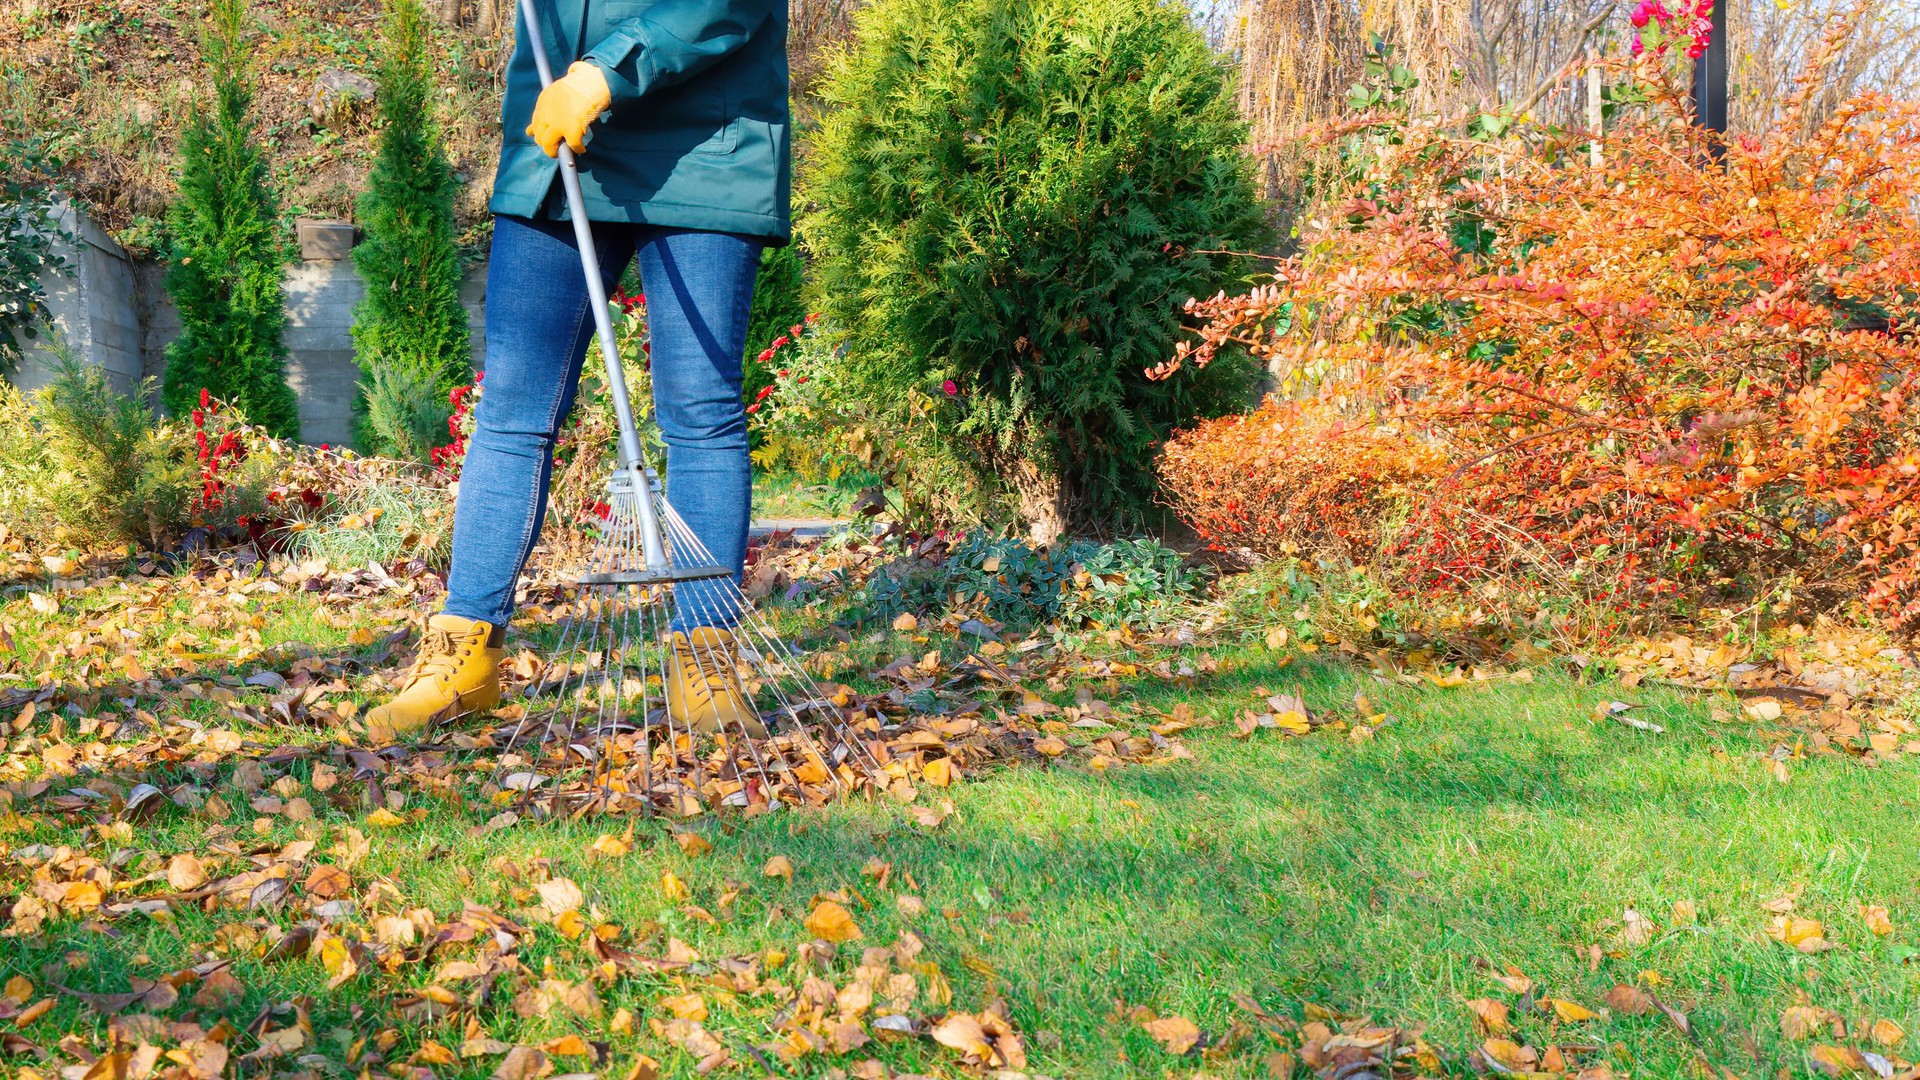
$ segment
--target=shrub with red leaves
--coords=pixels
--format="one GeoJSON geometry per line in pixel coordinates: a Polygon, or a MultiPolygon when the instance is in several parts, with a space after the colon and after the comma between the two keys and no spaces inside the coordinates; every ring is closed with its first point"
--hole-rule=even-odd
{"type": "MultiPolygon", "coordinates": [[[[1628,605],[1745,603],[1790,595],[1828,607],[1861,598],[1898,628],[1920,628],[1920,107],[1867,93],[1842,104],[1817,125],[1804,119],[1843,26],[1814,57],[1790,106],[1772,130],[1719,145],[1681,120],[1680,96],[1652,54],[1613,65],[1617,101],[1643,100],[1611,120],[1601,167],[1587,165],[1585,135],[1521,126],[1496,146],[1442,125],[1366,123],[1352,198],[1302,230],[1302,251],[1253,293],[1190,303],[1204,326],[1162,370],[1205,361],[1224,346],[1242,345],[1269,362],[1289,387],[1355,423],[1391,424],[1407,454],[1436,452],[1445,464],[1393,551],[1414,583],[1435,591],[1523,573],[1628,605]]],[[[1235,449],[1236,459],[1276,470],[1274,499],[1288,507],[1341,480],[1314,480],[1281,460],[1304,436],[1288,433],[1270,458],[1235,449]]],[[[1204,529],[1230,518],[1207,489],[1190,483],[1175,500],[1204,529]]],[[[1283,538],[1299,518],[1282,511],[1267,515],[1283,538]]]]}

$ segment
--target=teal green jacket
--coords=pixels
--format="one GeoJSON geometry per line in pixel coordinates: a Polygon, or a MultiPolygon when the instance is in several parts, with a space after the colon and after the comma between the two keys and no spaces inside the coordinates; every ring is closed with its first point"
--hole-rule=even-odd
{"type": "MultiPolygon", "coordinates": [[[[784,245],[790,238],[790,124],[786,52],[787,0],[535,0],[554,75],[583,58],[603,70],[613,97],[610,111],[592,126],[579,166],[590,219],[730,232],[784,245]]],[[[509,63],[502,115],[503,145],[489,208],[496,213],[525,217],[566,213],[556,182],[557,165],[524,133],[541,87],[523,23],[516,17],[516,46],[509,63]]]]}

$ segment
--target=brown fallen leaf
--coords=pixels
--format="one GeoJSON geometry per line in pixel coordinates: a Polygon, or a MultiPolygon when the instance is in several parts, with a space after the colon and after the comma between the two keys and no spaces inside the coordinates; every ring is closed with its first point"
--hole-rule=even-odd
{"type": "Polygon", "coordinates": [[[791,883],[795,869],[793,864],[786,856],[776,855],[767,860],[763,867],[762,875],[767,878],[779,878],[791,883]]]}
{"type": "Polygon", "coordinates": [[[1872,1075],[1868,1064],[1859,1051],[1852,1048],[1821,1044],[1813,1047],[1807,1056],[1818,1074],[1833,1076],[1872,1075]]]}
{"type": "Polygon", "coordinates": [[[680,847],[683,853],[690,857],[695,857],[712,852],[712,844],[702,835],[690,832],[675,832],[672,837],[680,847]]]}
{"type": "Polygon", "coordinates": [[[1883,906],[1862,904],[1860,908],[1861,915],[1869,930],[1877,936],[1888,936],[1894,932],[1894,927],[1890,920],[1888,909],[1883,906]]]}
{"type": "MultiPolygon", "coordinates": [[[[1785,1009],[1780,1017],[1779,1027],[1784,1038],[1795,1041],[1803,1040],[1838,1022],[1839,1018],[1829,1010],[1808,1005],[1794,1005],[1785,1009]]],[[[1833,1032],[1837,1038],[1844,1035],[1844,1029],[1833,1032]]]]}
{"type": "Polygon", "coordinates": [[[1142,1023],[1142,1028],[1169,1053],[1183,1056],[1194,1047],[1200,1036],[1200,1030],[1192,1021],[1180,1016],[1171,1016],[1158,1018],[1142,1023]]]}
{"type": "Polygon", "coordinates": [[[1607,1007],[1617,1014],[1635,1016],[1645,1015],[1653,1012],[1656,1007],[1651,996],[1635,987],[1624,984],[1618,984],[1606,993],[1605,1000],[1607,1007]]]}
{"type": "Polygon", "coordinates": [[[168,883],[176,890],[184,892],[197,888],[206,882],[208,876],[201,861],[192,854],[183,853],[173,856],[168,865],[167,872],[168,883]]]}
{"type": "Polygon", "coordinates": [[[584,903],[584,894],[580,887],[569,878],[561,877],[535,885],[535,891],[540,895],[542,907],[550,917],[557,919],[569,912],[577,911],[584,903]]]}
{"type": "Polygon", "coordinates": [[[535,1080],[552,1073],[552,1065],[546,1053],[534,1047],[517,1046],[510,1049],[492,1075],[492,1080],[535,1080]]]}
{"type": "Polygon", "coordinates": [[[1898,1046],[1905,1041],[1906,1033],[1900,1025],[1892,1020],[1883,1018],[1875,1022],[1870,1033],[1873,1040],[1876,1044],[1890,1049],[1898,1046]]]}

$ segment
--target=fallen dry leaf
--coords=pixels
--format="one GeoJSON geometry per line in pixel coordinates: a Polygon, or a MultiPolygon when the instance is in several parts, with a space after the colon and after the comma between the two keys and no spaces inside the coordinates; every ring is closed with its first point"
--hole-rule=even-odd
{"type": "Polygon", "coordinates": [[[1200,1030],[1192,1021],[1180,1016],[1161,1017],[1142,1023],[1142,1028],[1169,1053],[1183,1055],[1193,1048],[1200,1036],[1200,1030]]]}
{"type": "Polygon", "coordinates": [[[1818,920],[1781,914],[1768,922],[1767,934],[1775,940],[1792,947],[1803,953],[1818,953],[1835,947],[1824,938],[1824,925],[1818,920]]]}
{"type": "Polygon", "coordinates": [[[1888,909],[1883,906],[1862,904],[1860,908],[1861,915],[1869,930],[1877,936],[1888,936],[1894,932],[1894,927],[1890,920],[1888,909]]]}
{"type": "Polygon", "coordinates": [[[1505,1034],[1513,1030],[1509,1018],[1509,1007],[1501,1002],[1486,998],[1470,999],[1466,1004],[1469,1010],[1474,1014],[1476,1029],[1484,1036],[1505,1034]]]}
{"type": "Polygon", "coordinates": [[[768,860],[763,867],[762,875],[767,878],[779,878],[791,883],[794,873],[794,864],[784,855],[775,855],[768,860]]]}
{"type": "Polygon", "coordinates": [[[860,939],[864,935],[845,908],[833,901],[820,901],[805,918],[805,925],[809,933],[817,938],[836,943],[860,939]]]}

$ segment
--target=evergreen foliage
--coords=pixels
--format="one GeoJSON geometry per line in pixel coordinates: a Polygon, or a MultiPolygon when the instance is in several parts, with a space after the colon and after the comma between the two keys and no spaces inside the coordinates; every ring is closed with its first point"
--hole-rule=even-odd
{"type": "Polygon", "coordinates": [[[80,362],[57,336],[52,345],[59,362],[53,381],[29,396],[0,381],[0,526],[37,542],[94,545],[146,543],[158,548],[186,517],[201,474],[186,428],[156,419],[150,406],[150,384],[132,398],[113,392],[100,368],[80,362]]]}
{"type": "Polygon", "coordinates": [[[211,0],[203,48],[214,90],[211,103],[199,100],[180,140],[179,196],[168,218],[174,243],[165,285],[183,320],[181,334],[168,348],[163,402],[175,416],[185,415],[197,403],[202,388],[238,407],[256,424],[278,437],[298,437],[298,405],[285,377],[283,279],[290,251],[279,221],[264,154],[251,138],[252,78],[246,0],[211,0]]]}
{"type": "MultiPolygon", "coordinates": [[[[458,184],[434,121],[430,30],[421,0],[389,0],[376,98],[383,123],[368,187],[358,201],[358,217],[367,237],[354,251],[355,263],[368,288],[352,329],[357,361],[367,379],[383,369],[405,375],[383,382],[383,394],[399,386],[419,387],[423,400],[416,407],[437,409],[440,427],[448,416],[447,393],[471,379],[469,321],[460,301],[461,268],[454,213],[458,184]]],[[[399,453],[405,449],[391,442],[378,424],[362,423],[363,434],[379,453],[399,453]]]]}
{"type": "Polygon", "coordinates": [[[858,42],[832,70],[825,94],[834,107],[811,145],[804,228],[818,308],[847,333],[847,387],[875,410],[908,410],[930,395],[960,415],[956,437],[926,450],[961,455],[984,487],[1015,492],[1035,535],[1051,535],[1065,514],[1095,526],[1138,524],[1150,507],[1152,449],[1176,425],[1244,402],[1246,367],[1216,378],[1151,381],[1143,373],[1173,352],[1185,299],[1212,293],[1244,271],[1244,260],[1217,252],[1257,248],[1267,237],[1226,68],[1179,5],[1151,0],[880,0],[861,12],[858,42]]]}

